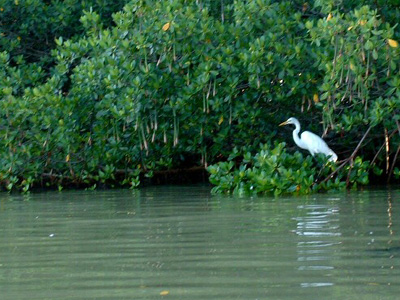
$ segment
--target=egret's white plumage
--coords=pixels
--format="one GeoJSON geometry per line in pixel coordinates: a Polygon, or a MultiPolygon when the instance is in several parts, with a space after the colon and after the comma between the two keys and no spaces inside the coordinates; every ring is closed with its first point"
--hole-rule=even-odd
{"type": "Polygon", "coordinates": [[[291,124],[295,125],[295,129],[293,131],[293,138],[297,146],[301,147],[300,148],[308,150],[313,157],[317,153],[322,153],[329,157],[329,161],[336,162],[338,158],[334,151],[332,151],[323,139],[317,135],[309,131],[305,131],[301,134],[301,138],[299,137],[300,127],[301,127],[299,122],[296,118],[292,117],[286,121],[280,124],[279,126],[291,124]]]}

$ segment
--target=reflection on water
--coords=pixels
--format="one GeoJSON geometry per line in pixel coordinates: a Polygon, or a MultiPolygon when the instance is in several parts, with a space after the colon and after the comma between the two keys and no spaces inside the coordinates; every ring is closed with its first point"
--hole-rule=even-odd
{"type": "Polygon", "coordinates": [[[112,191],[47,193],[25,196],[0,194],[0,288],[2,300],[17,299],[254,299],[396,299],[400,281],[398,259],[400,244],[396,234],[399,230],[399,191],[366,191],[347,194],[281,198],[239,198],[210,196],[208,187],[165,187],[149,188],[138,191],[112,191]]]}
{"type": "Polygon", "coordinates": [[[297,243],[298,262],[302,262],[298,269],[305,272],[304,279],[308,279],[310,277],[315,280],[315,272],[322,273],[317,282],[301,282],[300,286],[305,288],[312,287],[325,287],[335,285],[331,281],[332,273],[335,268],[332,261],[336,247],[340,243],[336,237],[341,237],[339,217],[339,209],[336,203],[328,205],[319,205],[315,204],[305,205],[300,205],[296,208],[305,215],[294,218],[297,223],[296,234],[302,237],[302,240],[297,243]],[[311,274],[314,276],[307,276],[311,274]]]}

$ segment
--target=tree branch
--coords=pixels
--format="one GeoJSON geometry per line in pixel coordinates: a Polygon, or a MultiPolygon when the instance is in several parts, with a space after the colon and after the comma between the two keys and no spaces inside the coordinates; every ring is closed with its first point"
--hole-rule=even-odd
{"type": "MultiPolygon", "coordinates": [[[[370,126],[364,134],[364,135],[351,155],[347,159],[343,160],[343,163],[335,170],[324,179],[324,180],[320,182],[323,183],[327,181],[340,170],[350,161],[354,159],[354,158],[361,146],[366,137],[369,133],[372,128],[372,126],[370,126]]],[[[348,182],[345,183],[348,184],[348,182]]]]}
{"type": "MultiPolygon", "coordinates": [[[[400,151],[400,145],[399,145],[396,152],[395,156],[393,160],[392,165],[389,172],[387,180],[388,184],[389,182],[391,177],[394,171],[395,164],[400,151]]],[[[397,129],[399,133],[400,136],[400,124],[398,120],[396,120],[397,129]]]]}

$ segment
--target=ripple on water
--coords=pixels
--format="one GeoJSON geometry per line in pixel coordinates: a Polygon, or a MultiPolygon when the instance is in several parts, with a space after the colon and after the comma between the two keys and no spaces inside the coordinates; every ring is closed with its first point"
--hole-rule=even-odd
{"type": "MultiPolygon", "coordinates": [[[[316,291],[319,299],[366,299],[375,293],[383,299],[395,299],[400,276],[397,266],[397,253],[393,251],[373,251],[390,247],[396,249],[396,233],[399,228],[397,203],[393,203],[389,215],[387,192],[353,193],[336,197],[321,194],[311,198],[293,197],[288,199],[211,197],[208,188],[197,187],[191,188],[168,187],[134,191],[72,192],[31,195],[29,201],[3,198],[0,213],[0,288],[3,300],[16,299],[157,299],[161,297],[177,299],[315,299],[316,291]]],[[[397,198],[397,192],[391,192],[391,199],[397,198]]]]}

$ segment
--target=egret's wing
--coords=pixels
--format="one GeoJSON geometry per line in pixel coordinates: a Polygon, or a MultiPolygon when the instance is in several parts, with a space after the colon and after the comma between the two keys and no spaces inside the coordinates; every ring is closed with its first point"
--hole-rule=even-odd
{"type": "Polygon", "coordinates": [[[322,153],[326,155],[330,155],[332,151],[323,139],[317,135],[313,133],[308,131],[304,131],[301,135],[301,139],[304,144],[307,145],[308,149],[311,153],[313,155],[317,153],[322,153]]]}

